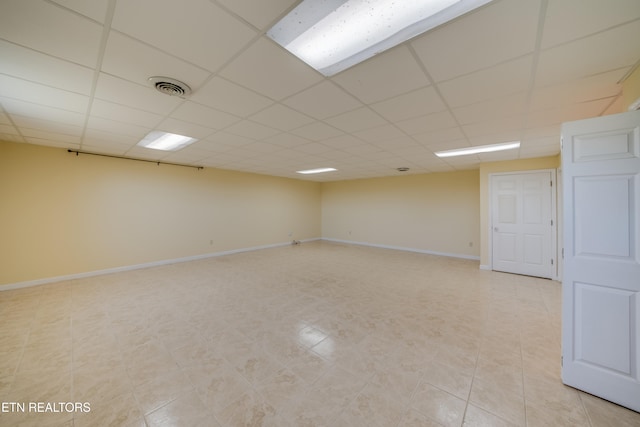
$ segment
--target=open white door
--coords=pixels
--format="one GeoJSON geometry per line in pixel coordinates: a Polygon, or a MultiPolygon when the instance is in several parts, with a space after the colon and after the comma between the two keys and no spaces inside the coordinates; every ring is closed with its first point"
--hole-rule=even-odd
{"type": "Polygon", "coordinates": [[[553,278],[554,260],[552,236],[553,228],[552,195],[553,173],[549,170],[491,175],[491,216],[492,238],[492,270],[548,278],[553,278]]]}
{"type": "Polygon", "coordinates": [[[640,111],[632,112],[567,123],[562,126],[563,143],[562,160],[563,168],[564,250],[562,326],[563,367],[562,376],[563,383],[640,412],[640,147],[640,111]]]}

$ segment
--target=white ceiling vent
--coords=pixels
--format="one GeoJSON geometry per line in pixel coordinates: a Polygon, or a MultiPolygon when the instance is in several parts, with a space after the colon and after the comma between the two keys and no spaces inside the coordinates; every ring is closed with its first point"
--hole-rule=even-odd
{"type": "Polygon", "coordinates": [[[177,96],[183,98],[188,97],[191,93],[191,88],[186,84],[178,80],[167,77],[159,76],[149,77],[148,81],[160,92],[172,96],[177,96]]]}

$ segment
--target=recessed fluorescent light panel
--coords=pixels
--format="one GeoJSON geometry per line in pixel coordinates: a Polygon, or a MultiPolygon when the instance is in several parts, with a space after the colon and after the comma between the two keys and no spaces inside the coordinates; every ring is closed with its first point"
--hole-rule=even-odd
{"type": "Polygon", "coordinates": [[[329,172],[338,170],[337,169],[333,168],[317,168],[319,169],[314,169],[297,171],[297,173],[304,174],[313,174],[329,172]]]}
{"type": "Polygon", "coordinates": [[[475,146],[466,148],[457,149],[435,152],[434,154],[439,157],[449,157],[485,153],[506,150],[520,148],[520,141],[511,142],[496,144],[479,146],[475,146]]]}
{"type": "Polygon", "coordinates": [[[186,136],[170,133],[159,131],[153,131],[148,134],[137,144],[139,146],[152,149],[167,151],[176,151],[185,147],[197,141],[197,139],[186,136]]]}
{"type": "Polygon", "coordinates": [[[268,36],[296,56],[326,76],[331,76],[388,49],[492,1],[493,0],[303,0],[301,3],[267,32],[268,36]]]}

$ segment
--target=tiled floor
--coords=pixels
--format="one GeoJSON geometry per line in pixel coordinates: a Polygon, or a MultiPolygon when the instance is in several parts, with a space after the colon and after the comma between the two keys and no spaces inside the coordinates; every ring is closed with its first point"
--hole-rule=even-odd
{"type": "Polygon", "coordinates": [[[639,414],[562,385],[559,378],[560,338],[560,286],[558,282],[479,270],[478,262],[371,248],[315,242],[295,246],[264,250],[0,293],[0,402],[89,402],[91,412],[25,413],[0,413],[0,425],[75,426],[400,426],[640,426],[639,414]]]}

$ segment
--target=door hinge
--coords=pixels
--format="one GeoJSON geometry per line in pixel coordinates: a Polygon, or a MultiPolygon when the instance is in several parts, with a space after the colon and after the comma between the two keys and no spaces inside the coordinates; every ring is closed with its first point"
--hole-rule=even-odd
{"type": "Polygon", "coordinates": [[[553,220],[552,218],[550,222],[551,224],[552,227],[554,225],[553,220]]]}
{"type": "Polygon", "coordinates": [[[562,248],[561,253],[562,259],[564,259],[564,248],[562,248]]]}
{"type": "Polygon", "coordinates": [[[550,181],[550,185],[552,188],[553,184],[553,181],[550,181]]]}
{"type": "Polygon", "coordinates": [[[555,260],[551,259],[551,265],[554,265],[554,261],[555,260]]]}

